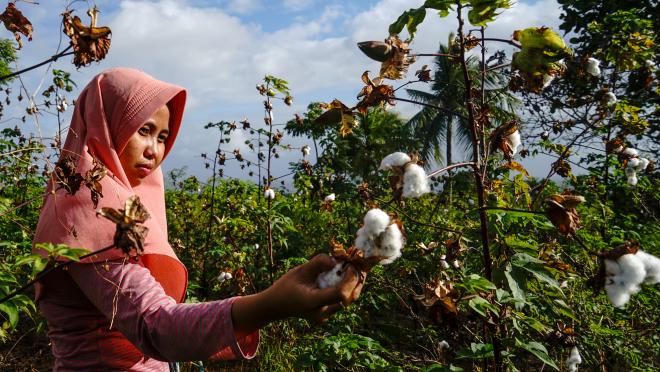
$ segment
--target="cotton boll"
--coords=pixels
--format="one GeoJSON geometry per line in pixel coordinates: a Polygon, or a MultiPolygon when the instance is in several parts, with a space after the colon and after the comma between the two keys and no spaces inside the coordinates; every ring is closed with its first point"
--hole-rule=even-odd
{"type": "Polygon", "coordinates": [[[387,228],[380,236],[380,247],[376,250],[375,255],[382,256],[387,258],[380,261],[379,263],[383,265],[389,264],[401,256],[401,250],[403,246],[403,235],[396,224],[390,224],[387,228]]]}
{"type": "Polygon", "coordinates": [[[611,92],[608,92],[604,94],[603,99],[604,103],[609,106],[617,103],[617,98],[615,94],[611,92]]]}
{"type": "Polygon", "coordinates": [[[640,172],[645,170],[650,162],[648,159],[644,158],[639,158],[639,163],[635,168],[636,171],[640,172]]]}
{"type": "Polygon", "coordinates": [[[449,349],[450,347],[447,341],[443,340],[438,345],[439,349],[441,350],[445,349],[449,349]]]}
{"type": "Polygon", "coordinates": [[[624,170],[627,177],[635,176],[636,174],[635,168],[631,167],[626,167],[625,170],[624,170]]]}
{"type": "Polygon", "coordinates": [[[573,347],[566,362],[566,366],[568,371],[571,372],[576,372],[579,370],[578,369],[577,365],[582,363],[582,360],[578,350],[577,347],[573,347]]]}
{"type": "Polygon", "coordinates": [[[404,183],[402,196],[405,198],[417,198],[424,194],[429,192],[430,190],[428,179],[423,168],[416,164],[409,164],[406,168],[404,175],[404,183]]]}
{"type": "Polygon", "coordinates": [[[623,308],[630,299],[631,293],[627,291],[625,287],[621,285],[623,283],[618,276],[608,279],[608,283],[605,284],[605,290],[607,295],[609,299],[615,307],[619,308],[623,308]]]}
{"type": "Polygon", "coordinates": [[[637,150],[633,148],[625,148],[627,149],[623,150],[622,154],[630,158],[638,157],[639,155],[638,150],[637,150]]]}
{"type": "Polygon", "coordinates": [[[617,275],[621,274],[621,269],[617,261],[606,259],[604,260],[606,276],[609,277],[617,276],[617,275]]]}
{"type": "Polygon", "coordinates": [[[634,293],[640,290],[640,285],[646,277],[646,270],[643,261],[633,254],[624,254],[617,261],[621,270],[621,272],[618,277],[623,281],[623,285],[629,292],[634,293]]]}
{"type": "Polygon", "coordinates": [[[301,149],[303,156],[304,157],[308,156],[310,153],[310,147],[308,145],[304,145],[301,149]]]}
{"type": "Polygon", "coordinates": [[[411,158],[406,154],[402,152],[396,152],[386,156],[386,157],[382,159],[379,169],[383,170],[384,169],[391,169],[395,166],[402,166],[407,163],[411,161],[411,158]]]}
{"type": "Polygon", "coordinates": [[[655,284],[660,283],[660,258],[654,256],[643,251],[639,250],[635,255],[643,264],[646,272],[646,276],[644,282],[648,284],[655,284]]]}
{"type": "Polygon", "coordinates": [[[628,160],[627,166],[636,170],[636,169],[640,163],[640,159],[638,158],[632,158],[628,160]]]}
{"type": "Polygon", "coordinates": [[[338,263],[331,270],[322,273],[318,275],[316,282],[318,287],[324,289],[322,288],[327,288],[332,287],[336,285],[341,282],[344,277],[346,272],[342,270],[342,263],[338,263]]]}
{"type": "Polygon", "coordinates": [[[518,130],[515,131],[506,138],[506,140],[512,150],[512,152],[511,156],[515,156],[518,150],[517,149],[521,144],[521,139],[520,134],[518,130]]]}
{"type": "Polygon", "coordinates": [[[638,182],[638,180],[635,174],[628,176],[627,183],[631,186],[636,186],[636,185],[638,182]]]}
{"type": "Polygon", "coordinates": [[[264,197],[267,199],[272,200],[275,198],[275,194],[274,190],[269,188],[264,191],[264,197]]]}
{"type": "Polygon", "coordinates": [[[599,67],[600,61],[594,58],[590,58],[587,60],[587,64],[586,69],[588,73],[595,77],[600,76],[601,72],[600,68],[599,67]]]}
{"type": "Polygon", "coordinates": [[[373,208],[365,215],[364,220],[364,230],[367,235],[373,239],[374,238],[386,229],[390,222],[390,218],[389,215],[380,209],[376,208],[373,208]]]}
{"type": "Polygon", "coordinates": [[[366,256],[372,256],[374,248],[374,241],[366,231],[364,226],[357,231],[355,243],[355,247],[363,251],[366,256]]]}
{"type": "Polygon", "coordinates": [[[324,202],[326,202],[326,203],[335,201],[336,197],[337,196],[333,193],[331,193],[324,198],[324,202]]]}
{"type": "Polygon", "coordinates": [[[222,283],[224,282],[232,279],[232,274],[229,272],[221,272],[218,276],[217,278],[218,282],[222,283]]]}

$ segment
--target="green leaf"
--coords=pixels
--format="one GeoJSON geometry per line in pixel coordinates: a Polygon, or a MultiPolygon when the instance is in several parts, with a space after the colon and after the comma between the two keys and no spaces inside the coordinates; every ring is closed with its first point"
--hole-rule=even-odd
{"type": "Polygon", "coordinates": [[[526,343],[522,342],[516,338],[516,346],[528,351],[534,355],[540,360],[547,365],[552,367],[557,370],[559,370],[558,366],[555,363],[548,355],[547,350],[543,345],[537,342],[533,341],[526,343]]]}
{"type": "MultiPolygon", "coordinates": [[[[439,16],[443,18],[449,15],[449,11],[453,9],[452,7],[456,4],[456,1],[446,0],[427,0],[423,6],[429,9],[434,9],[439,11],[439,16]]],[[[461,3],[465,3],[465,1],[461,1],[461,3]]]]}
{"type": "Polygon", "coordinates": [[[4,312],[8,317],[9,323],[13,329],[14,328],[15,328],[18,322],[19,317],[18,310],[18,309],[11,300],[7,302],[3,303],[0,304],[0,311],[4,312]]]}
{"type": "Polygon", "coordinates": [[[485,291],[496,289],[496,285],[491,282],[487,279],[480,276],[476,274],[472,274],[468,276],[467,280],[462,283],[457,283],[456,286],[464,288],[468,293],[482,292],[485,291]]]}
{"type": "Polygon", "coordinates": [[[485,299],[481,297],[477,296],[477,297],[471,299],[468,304],[474,311],[478,313],[484,317],[487,317],[486,310],[490,310],[492,312],[497,316],[499,312],[498,307],[490,303],[485,299]]]}
{"type": "Polygon", "coordinates": [[[418,25],[423,22],[426,14],[426,10],[423,6],[419,8],[413,8],[406,11],[393,23],[389,27],[389,31],[390,35],[397,35],[402,32],[403,28],[406,27],[409,34],[409,40],[413,40],[418,25]]]}
{"type": "Polygon", "coordinates": [[[544,265],[544,261],[539,260],[524,253],[517,253],[512,257],[511,262],[513,266],[521,268],[531,273],[538,279],[545,282],[554,288],[559,289],[559,283],[551,276],[550,272],[546,269],[544,265]]]}
{"type": "MultiPolygon", "coordinates": [[[[524,276],[520,272],[515,270],[509,263],[504,273],[508,285],[514,298],[518,301],[525,302],[526,300],[526,295],[525,291],[526,287],[526,280],[524,276]]],[[[518,308],[518,306],[515,307],[518,308]]]]}
{"type": "Polygon", "coordinates": [[[475,343],[471,343],[470,349],[464,349],[458,352],[457,358],[462,359],[481,359],[486,358],[493,357],[494,353],[493,352],[493,345],[491,344],[475,343]]]}

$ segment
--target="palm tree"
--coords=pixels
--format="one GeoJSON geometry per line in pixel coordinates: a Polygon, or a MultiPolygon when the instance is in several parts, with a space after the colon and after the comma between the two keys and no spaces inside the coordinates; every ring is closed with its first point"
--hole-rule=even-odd
{"type": "MultiPolygon", "coordinates": [[[[464,152],[471,151],[472,142],[470,129],[467,120],[467,115],[464,103],[465,91],[465,84],[461,65],[448,57],[441,56],[436,57],[434,78],[430,92],[419,90],[407,89],[408,94],[414,100],[427,105],[410,119],[408,123],[414,130],[415,137],[421,145],[420,154],[421,158],[426,161],[432,160],[441,161],[443,157],[441,151],[441,145],[446,144],[445,165],[452,164],[452,143],[455,137],[464,152]]],[[[496,122],[514,116],[510,112],[518,100],[507,91],[505,77],[500,72],[488,72],[485,78],[486,101],[492,103],[491,111],[494,115],[496,122]]],[[[466,62],[473,80],[478,86],[480,79],[481,65],[476,57],[470,55],[466,62]]],[[[454,36],[450,33],[448,46],[440,44],[438,54],[457,54],[453,48],[454,36]]]]}

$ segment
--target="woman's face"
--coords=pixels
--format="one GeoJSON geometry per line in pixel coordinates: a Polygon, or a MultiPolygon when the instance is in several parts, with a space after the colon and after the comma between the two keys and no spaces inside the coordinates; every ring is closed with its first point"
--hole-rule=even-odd
{"type": "Polygon", "coordinates": [[[168,107],[164,105],[150,116],[145,122],[130,138],[119,158],[122,166],[131,186],[136,186],[140,184],[144,178],[159,166],[163,158],[165,149],[165,141],[169,134],[169,121],[170,113],[168,107]]]}

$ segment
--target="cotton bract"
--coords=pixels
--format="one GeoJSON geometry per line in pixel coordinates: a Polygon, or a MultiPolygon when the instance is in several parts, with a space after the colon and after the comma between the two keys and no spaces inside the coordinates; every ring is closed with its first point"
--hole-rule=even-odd
{"type": "Polygon", "coordinates": [[[593,76],[597,77],[601,75],[601,71],[599,67],[600,61],[594,58],[589,58],[587,61],[586,67],[586,71],[593,76]]]}

